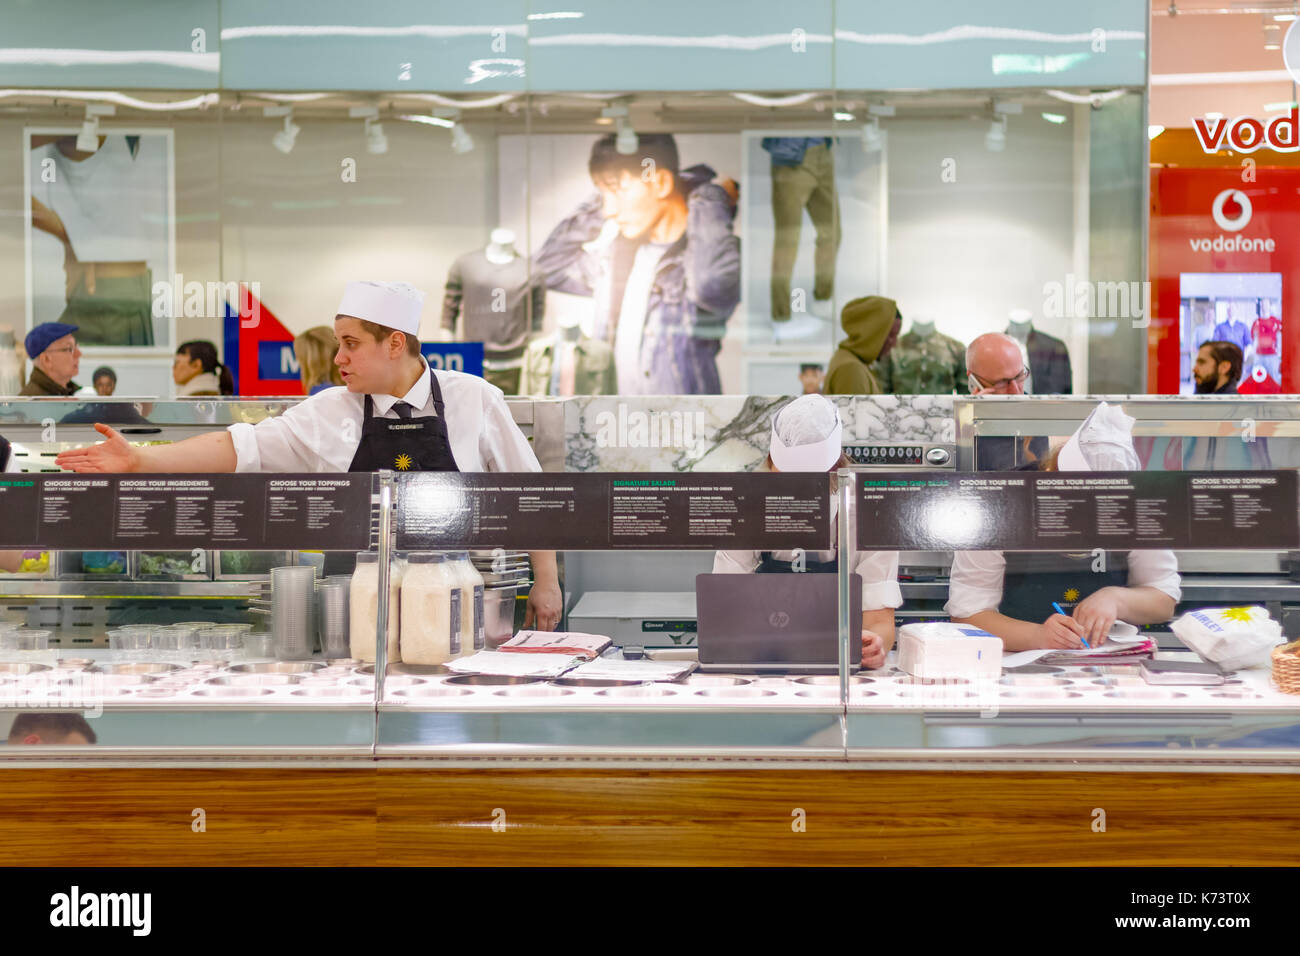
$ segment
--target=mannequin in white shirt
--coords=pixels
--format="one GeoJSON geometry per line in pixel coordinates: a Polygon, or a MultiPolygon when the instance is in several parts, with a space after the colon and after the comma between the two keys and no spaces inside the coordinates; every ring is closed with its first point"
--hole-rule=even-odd
{"type": "Polygon", "coordinates": [[[489,238],[489,243],[485,250],[485,255],[489,262],[499,265],[504,265],[513,261],[518,255],[514,245],[515,241],[515,233],[507,228],[497,228],[492,231],[489,238]]]}
{"type": "MultiPolygon", "coordinates": [[[[78,472],[173,472],[212,473],[243,471],[284,472],[290,471],[347,472],[364,434],[363,400],[370,395],[377,418],[400,418],[394,406],[405,400],[415,419],[433,415],[429,367],[420,354],[417,333],[424,294],[402,283],[349,283],[333,327],[339,346],[335,359],[346,387],[324,390],[275,417],[253,426],[244,424],[170,444],[138,447],[104,424],[94,426],[107,439],[99,444],[63,452],[55,460],[59,467],[78,472]],[[375,302],[374,308],[352,308],[370,314],[369,320],[342,312],[357,287],[363,287],[359,301],[375,302]]],[[[540,471],[540,466],[514,423],[499,390],[476,376],[437,371],[435,376],[444,396],[449,444],[459,471],[540,471]]],[[[529,598],[524,627],[552,630],[559,624],[562,608],[554,551],[531,551],[535,583],[529,598]]]]}

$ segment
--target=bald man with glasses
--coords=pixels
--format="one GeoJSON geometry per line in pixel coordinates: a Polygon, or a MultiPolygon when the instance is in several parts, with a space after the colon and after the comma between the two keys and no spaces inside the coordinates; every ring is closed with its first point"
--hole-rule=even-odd
{"type": "MultiPolygon", "coordinates": [[[[1025,349],[1020,342],[1006,334],[994,332],[978,336],[966,349],[966,364],[971,395],[977,397],[1031,394],[1032,377],[1025,349]]],[[[978,440],[975,464],[978,470],[1011,470],[1044,458],[1048,449],[1048,439],[1044,436],[1018,438],[989,436],[978,440]]]]}

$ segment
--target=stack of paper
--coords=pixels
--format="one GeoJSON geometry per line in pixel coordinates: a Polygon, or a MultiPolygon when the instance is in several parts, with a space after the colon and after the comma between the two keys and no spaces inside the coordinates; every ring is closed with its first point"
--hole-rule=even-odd
{"type": "Polygon", "coordinates": [[[1003,654],[1002,668],[1014,668],[1035,662],[1050,664],[1098,665],[1136,663],[1143,659],[1154,657],[1156,645],[1154,640],[1138,633],[1136,627],[1122,622],[1117,622],[1109,633],[1107,641],[1091,648],[1065,649],[1040,649],[1003,654]]]}
{"type": "Polygon", "coordinates": [[[460,674],[484,674],[488,675],[551,678],[557,677],[582,663],[584,659],[580,656],[566,653],[503,653],[496,651],[482,651],[473,655],[449,661],[447,666],[450,671],[460,674]]]}
{"type": "Polygon", "coordinates": [[[558,653],[571,654],[589,660],[596,659],[611,643],[611,638],[601,635],[588,634],[579,632],[554,632],[531,630],[523,630],[510,640],[500,646],[499,651],[514,653],[558,653]]]}
{"type": "Polygon", "coordinates": [[[695,669],[697,661],[663,661],[629,660],[613,657],[606,657],[584,664],[564,675],[569,678],[632,680],[645,682],[660,681],[670,682],[679,680],[695,669]]]}

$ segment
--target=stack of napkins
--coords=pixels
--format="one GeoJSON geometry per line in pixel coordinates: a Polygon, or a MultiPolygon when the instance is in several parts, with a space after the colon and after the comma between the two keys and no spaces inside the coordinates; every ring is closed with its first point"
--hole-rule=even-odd
{"type": "Polygon", "coordinates": [[[558,677],[584,662],[584,657],[568,653],[504,653],[497,651],[482,651],[475,654],[448,662],[447,669],[458,674],[483,674],[487,675],[550,678],[558,677]]]}
{"type": "Polygon", "coordinates": [[[499,646],[501,652],[518,653],[568,654],[592,660],[599,656],[612,643],[609,637],[578,632],[558,632],[530,630],[522,630],[510,640],[499,646]]]}
{"type": "Polygon", "coordinates": [[[605,657],[586,663],[564,675],[569,678],[632,680],[647,682],[663,681],[668,682],[680,680],[696,668],[698,662],[686,660],[653,661],[645,660],[626,660],[615,657],[605,657]]]}
{"type": "Polygon", "coordinates": [[[996,679],[1001,673],[1003,643],[1000,639],[976,627],[942,622],[904,625],[899,632],[898,668],[915,677],[938,680],[951,679],[996,679]]]}

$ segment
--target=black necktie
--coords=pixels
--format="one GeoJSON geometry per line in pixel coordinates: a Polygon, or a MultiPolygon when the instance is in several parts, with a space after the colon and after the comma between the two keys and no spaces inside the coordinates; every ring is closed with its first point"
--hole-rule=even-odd
{"type": "Polygon", "coordinates": [[[407,402],[399,400],[392,407],[400,419],[410,419],[414,408],[407,402]]]}

